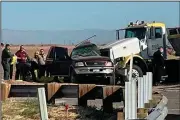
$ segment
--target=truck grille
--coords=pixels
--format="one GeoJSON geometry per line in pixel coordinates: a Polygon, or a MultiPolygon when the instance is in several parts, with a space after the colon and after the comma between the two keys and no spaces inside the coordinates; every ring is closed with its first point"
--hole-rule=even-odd
{"type": "Polygon", "coordinates": [[[105,63],[107,62],[103,61],[89,61],[84,63],[88,66],[105,66],[105,63]]]}

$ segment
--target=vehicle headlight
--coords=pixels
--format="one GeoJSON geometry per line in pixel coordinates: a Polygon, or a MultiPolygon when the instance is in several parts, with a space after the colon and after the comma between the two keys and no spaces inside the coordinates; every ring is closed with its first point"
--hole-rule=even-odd
{"type": "Polygon", "coordinates": [[[82,62],[76,62],[75,65],[75,66],[79,67],[77,66],[84,66],[84,63],[82,62]]]}
{"type": "Polygon", "coordinates": [[[106,61],[105,66],[113,66],[112,62],[107,62],[106,61]]]}

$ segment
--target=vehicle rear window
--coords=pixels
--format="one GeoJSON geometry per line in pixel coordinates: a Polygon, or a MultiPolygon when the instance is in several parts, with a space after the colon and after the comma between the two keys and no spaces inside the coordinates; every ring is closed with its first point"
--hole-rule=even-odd
{"type": "Polygon", "coordinates": [[[54,48],[51,48],[50,50],[50,54],[49,52],[47,58],[53,58],[54,56],[54,48]]]}
{"type": "Polygon", "coordinates": [[[68,55],[68,52],[66,48],[56,47],[55,50],[55,56],[56,60],[63,60],[67,59],[68,55]]]}

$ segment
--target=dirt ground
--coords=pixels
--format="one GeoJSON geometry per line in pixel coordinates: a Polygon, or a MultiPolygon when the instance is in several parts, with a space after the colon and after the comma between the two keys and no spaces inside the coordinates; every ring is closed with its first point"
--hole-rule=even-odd
{"type": "MultiPolygon", "coordinates": [[[[13,99],[8,99],[8,100],[2,103],[2,120],[40,120],[40,115],[39,111],[38,100],[37,99],[33,100],[28,99],[21,101],[13,99]]],[[[109,119],[107,120],[112,120],[112,114],[106,114],[101,111],[97,110],[94,108],[87,108],[72,106],[69,107],[69,110],[68,117],[66,116],[67,114],[65,108],[65,106],[48,106],[48,114],[49,120],[102,120],[102,119],[104,120],[109,119]]]]}

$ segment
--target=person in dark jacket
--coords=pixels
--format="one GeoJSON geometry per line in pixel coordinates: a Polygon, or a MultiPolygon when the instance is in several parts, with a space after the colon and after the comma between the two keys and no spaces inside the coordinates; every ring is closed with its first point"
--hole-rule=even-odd
{"type": "Polygon", "coordinates": [[[153,74],[154,78],[154,82],[153,80],[154,84],[154,85],[158,85],[160,83],[161,79],[161,78],[164,74],[165,70],[165,63],[163,55],[164,50],[163,52],[163,47],[161,47],[158,49],[159,50],[155,52],[153,56],[153,61],[154,75],[153,74]]]}
{"type": "Polygon", "coordinates": [[[22,44],[20,47],[20,48],[15,54],[17,57],[16,72],[15,79],[18,80],[21,74],[23,78],[24,81],[25,77],[25,69],[23,68],[27,68],[26,65],[27,67],[27,62],[29,59],[29,57],[24,48],[22,44]]]}
{"type": "Polygon", "coordinates": [[[7,43],[4,49],[3,48],[1,59],[2,57],[1,63],[3,67],[4,73],[4,80],[9,80],[10,78],[10,64],[12,56],[10,49],[10,45],[8,44],[7,43]]]}

